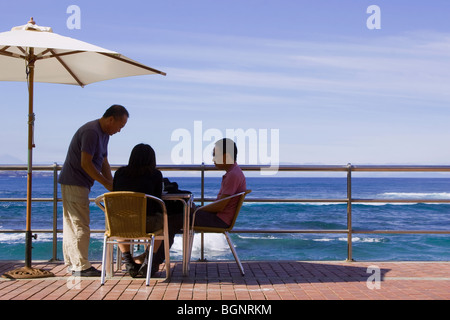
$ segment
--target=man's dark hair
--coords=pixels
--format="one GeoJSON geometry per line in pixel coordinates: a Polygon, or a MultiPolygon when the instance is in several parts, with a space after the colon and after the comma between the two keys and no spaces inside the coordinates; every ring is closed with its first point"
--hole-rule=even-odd
{"type": "Polygon", "coordinates": [[[223,153],[221,154],[225,154],[227,153],[232,156],[235,162],[237,159],[237,152],[238,154],[236,143],[232,140],[228,138],[224,138],[216,142],[215,145],[219,148],[219,152],[223,153]]]}
{"type": "Polygon", "coordinates": [[[127,110],[122,105],[114,104],[106,110],[103,116],[103,118],[107,118],[111,116],[113,116],[115,120],[122,118],[123,116],[127,116],[127,118],[129,118],[129,114],[127,110]]]}

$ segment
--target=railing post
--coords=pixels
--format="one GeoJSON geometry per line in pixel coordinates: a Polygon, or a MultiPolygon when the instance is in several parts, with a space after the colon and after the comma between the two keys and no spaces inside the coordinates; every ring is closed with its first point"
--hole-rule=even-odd
{"type": "Polygon", "coordinates": [[[52,245],[53,253],[52,258],[49,262],[58,261],[57,256],[57,215],[58,193],[58,184],[57,180],[58,174],[58,166],[56,162],[53,165],[53,230],[53,247],[52,245]]]}
{"type": "Polygon", "coordinates": [[[347,260],[345,260],[349,262],[354,261],[352,257],[352,167],[351,163],[348,163],[347,166],[347,260]]]}
{"type": "MultiPolygon", "coordinates": [[[[201,204],[203,207],[204,203],[204,187],[205,171],[205,167],[204,162],[202,162],[201,171],[201,204]]],[[[201,232],[201,256],[199,260],[202,261],[206,261],[204,257],[204,234],[205,233],[201,232]]]]}
{"type": "Polygon", "coordinates": [[[205,172],[205,166],[204,162],[202,162],[201,169],[201,204],[203,207],[204,203],[204,188],[205,172]]]}

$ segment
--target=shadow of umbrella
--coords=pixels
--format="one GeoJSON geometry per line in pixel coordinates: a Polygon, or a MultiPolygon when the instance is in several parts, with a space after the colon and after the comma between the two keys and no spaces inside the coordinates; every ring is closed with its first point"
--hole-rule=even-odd
{"type": "Polygon", "coordinates": [[[35,116],[33,112],[33,82],[40,82],[78,85],[82,87],[88,84],[100,81],[131,76],[154,74],[167,75],[163,72],[143,65],[116,52],[81,41],[54,33],[50,27],[37,26],[32,17],[26,25],[12,28],[11,31],[0,33],[0,81],[27,81],[29,94],[28,131],[27,191],[25,247],[25,267],[6,272],[2,277],[13,278],[33,278],[53,276],[53,274],[44,270],[31,268],[32,239],[31,228],[32,158],[32,150],[34,146],[34,126],[35,116]]]}

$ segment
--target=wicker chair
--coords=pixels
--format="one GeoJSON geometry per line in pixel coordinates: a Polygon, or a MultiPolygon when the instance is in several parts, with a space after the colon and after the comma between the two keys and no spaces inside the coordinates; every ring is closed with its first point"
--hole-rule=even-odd
{"type": "MultiPolygon", "coordinates": [[[[167,212],[164,202],[160,199],[156,197],[142,193],[134,192],[124,192],[123,191],[106,193],[96,198],[95,202],[105,213],[105,231],[103,249],[101,283],[103,286],[108,267],[108,274],[113,274],[113,246],[118,243],[129,244],[136,244],[135,240],[140,240],[142,243],[150,245],[149,250],[148,265],[146,279],[146,285],[149,285],[150,278],[154,244],[154,240],[164,240],[165,252],[165,260],[166,278],[170,278],[170,265],[167,212]],[[163,215],[163,229],[150,233],[146,233],[147,198],[160,204],[163,215]]],[[[117,258],[120,259],[120,254],[117,258]]]]}
{"type": "Polygon", "coordinates": [[[246,195],[252,191],[247,189],[245,192],[238,193],[234,195],[215,201],[207,205],[197,208],[194,213],[192,220],[192,224],[190,242],[190,247],[189,258],[192,251],[193,240],[195,232],[204,233],[222,233],[226,238],[229,246],[231,250],[242,275],[245,275],[243,266],[242,266],[230,237],[229,238],[229,233],[233,228],[243,203],[246,195]],[[195,226],[195,215],[198,210],[206,211],[214,213],[217,213],[221,211],[226,207],[230,200],[235,198],[239,197],[234,217],[229,227],[225,228],[195,226]]]}

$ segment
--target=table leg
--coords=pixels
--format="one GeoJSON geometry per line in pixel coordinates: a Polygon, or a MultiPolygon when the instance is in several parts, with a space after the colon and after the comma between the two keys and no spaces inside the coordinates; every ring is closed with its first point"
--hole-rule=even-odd
{"type": "Polygon", "coordinates": [[[183,201],[184,205],[183,234],[183,276],[189,276],[190,262],[191,240],[191,230],[190,213],[190,209],[192,202],[192,197],[187,200],[183,201]]]}
{"type": "Polygon", "coordinates": [[[189,259],[190,239],[190,212],[189,208],[188,203],[187,201],[183,201],[184,208],[183,239],[183,276],[188,276],[189,272],[189,259]]]}

